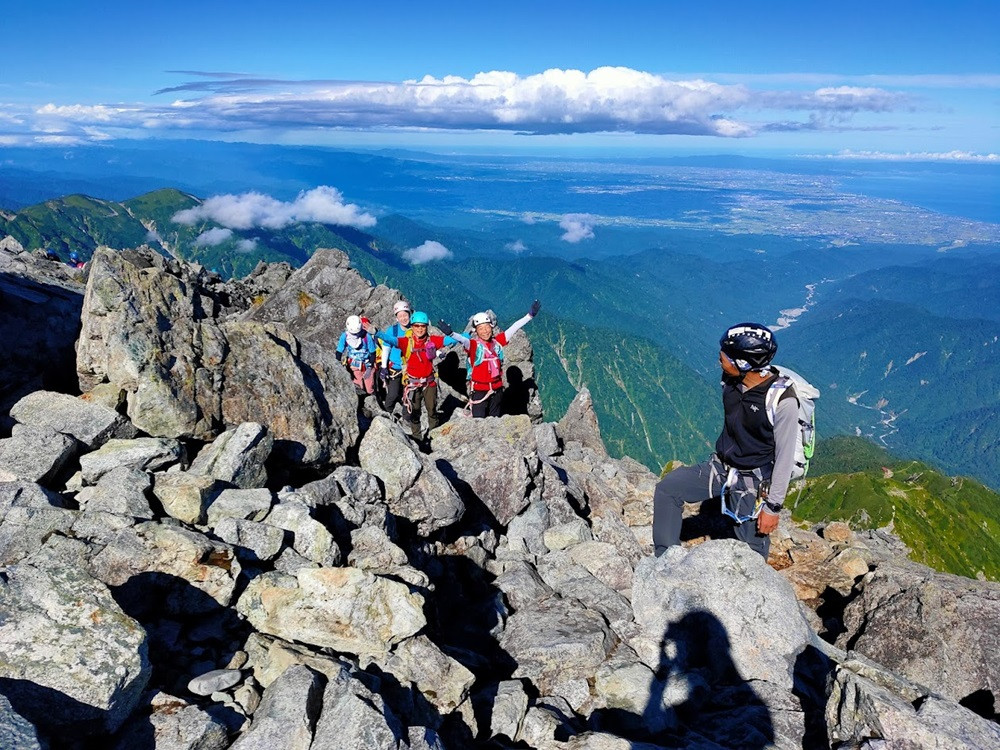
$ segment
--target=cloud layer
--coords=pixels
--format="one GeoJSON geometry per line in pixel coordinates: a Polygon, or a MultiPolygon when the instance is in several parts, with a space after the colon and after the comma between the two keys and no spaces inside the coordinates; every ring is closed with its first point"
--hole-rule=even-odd
{"type": "MultiPolygon", "coordinates": [[[[361,229],[372,227],[376,222],[375,217],[363,211],[356,204],[345,204],[341,192],[329,186],[320,186],[311,190],[302,192],[293,202],[284,202],[259,192],[249,192],[237,195],[228,194],[211,197],[195,207],[177,212],[172,218],[174,222],[186,225],[192,225],[202,221],[211,221],[231,230],[247,230],[258,227],[269,229],[280,229],[294,222],[314,222],[355,227],[361,229]]],[[[210,230],[201,236],[220,230],[210,230]]]]}
{"type": "Polygon", "coordinates": [[[126,132],[179,130],[229,132],[252,130],[300,130],[392,128],[454,130],[496,130],[532,134],[562,134],[608,132],[745,137],[776,129],[814,129],[833,123],[841,130],[855,114],[903,111],[916,106],[910,94],[871,85],[835,85],[827,75],[816,88],[755,88],[743,82],[723,83],[702,78],[672,78],[624,67],[602,67],[589,71],[555,69],[524,76],[505,71],[482,72],[470,78],[447,76],[388,82],[317,80],[293,81],[258,78],[239,74],[184,72],[198,79],[156,92],[186,96],[160,105],[50,103],[25,112],[0,106],[0,137],[10,138],[19,133],[35,138],[95,140],[126,132]]]}
{"type": "Polygon", "coordinates": [[[440,243],[436,241],[429,240],[417,247],[411,248],[403,252],[403,258],[414,266],[433,261],[447,259],[453,257],[453,253],[440,243]]]}

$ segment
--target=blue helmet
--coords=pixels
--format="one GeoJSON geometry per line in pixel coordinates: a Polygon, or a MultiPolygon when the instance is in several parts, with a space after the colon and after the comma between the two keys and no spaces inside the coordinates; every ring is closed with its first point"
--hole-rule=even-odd
{"type": "Polygon", "coordinates": [[[414,325],[429,325],[429,318],[426,313],[421,311],[417,311],[412,314],[410,322],[411,326],[414,325]]]}
{"type": "Polygon", "coordinates": [[[69,255],[69,259],[73,261],[78,261],[79,259],[79,255],[76,251],[72,251],[69,255]]]}
{"type": "Polygon", "coordinates": [[[777,343],[771,330],[763,325],[750,322],[745,322],[729,327],[720,339],[720,347],[722,351],[736,366],[742,372],[764,368],[771,362],[777,350],[777,343]]]}

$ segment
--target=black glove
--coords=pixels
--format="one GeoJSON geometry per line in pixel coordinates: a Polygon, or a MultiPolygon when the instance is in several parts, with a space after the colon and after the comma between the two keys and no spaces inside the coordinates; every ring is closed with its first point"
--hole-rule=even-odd
{"type": "Polygon", "coordinates": [[[534,318],[538,313],[540,309],[540,301],[536,299],[532,304],[529,311],[529,315],[534,318]]]}
{"type": "Polygon", "coordinates": [[[444,335],[450,335],[454,332],[452,327],[448,323],[443,320],[438,320],[438,327],[444,335]]]}
{"type": "Polygon", "coordinates": [[[342,351],[336,351],[335,354],[336,358],[338,362],[342,362],[342,359],[343,355],[342,351]]]}

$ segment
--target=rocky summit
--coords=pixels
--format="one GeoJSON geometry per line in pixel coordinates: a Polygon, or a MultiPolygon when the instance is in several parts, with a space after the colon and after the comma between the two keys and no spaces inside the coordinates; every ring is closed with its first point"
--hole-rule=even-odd
{"type": "MultiPolygon", "coordinates": [[[[599,750],[674,748],[999,748],[1000,585],[935,573],[906,559],[906,549],[887,531],[856,533],[840,522],[803,530],[783,515],[768,561],[714,530],[718,513],[688,511],[684,546],[651,556],[652,492],[658,478],[634,460],[608,457],[588,391],[583,389],[560,422],[545,422],[540,412],[475,420],[464,415],[456,392],[443,388],[442,423],[419,443],[371,398],[361,403],[331,346],[347,314],[359,312],[386,326],[398,291],[367,283],[337,250],[318,250],[301,270],[262,265],[246,279],[226,282],[205,270],[144,250],[99,250],[84,272],[65,270],[8,242],[0,242],[0,297],[4,419],[0,426],[0,748],[97,748],[177,750],[435,750],[476,747],[599,750]]],[[[530,366],[531,346],[522,332],[517,356],[530,366]]]]}

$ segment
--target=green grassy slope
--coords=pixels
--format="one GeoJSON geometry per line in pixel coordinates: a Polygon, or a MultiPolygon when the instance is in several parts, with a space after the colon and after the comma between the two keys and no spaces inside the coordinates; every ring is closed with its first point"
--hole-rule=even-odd
{"type": "Polygon", "coordinates": [[[946,476],[922,463],[913,461],[894,461],[887,465],[852,473],[837,473],[811,477],[803,491],[790,496],[793,518],[816,523],[833,520],[847,521],[853,528],[871,529],[889,526],[911,548],[913,559],[939,570],[969,577],[984,576],[992,580],[1000,580],[1000,495],[973,479],[946,476]]]}

